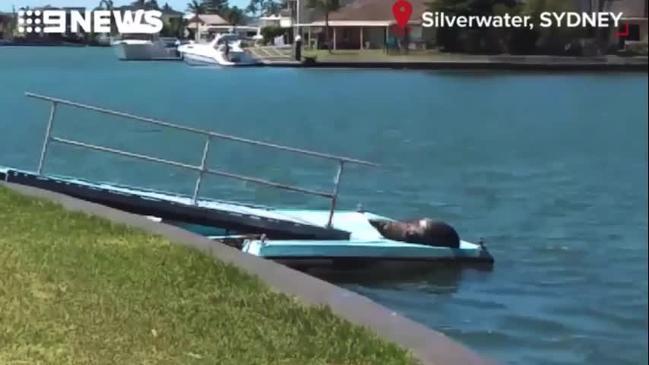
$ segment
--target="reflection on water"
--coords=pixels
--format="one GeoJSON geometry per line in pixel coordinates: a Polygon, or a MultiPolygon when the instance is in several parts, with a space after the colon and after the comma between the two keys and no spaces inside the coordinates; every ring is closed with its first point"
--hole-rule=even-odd
{"type": "Polygon", "coordinates": [[[403,290],[400,288],[421,288],[432,293],[445,293],[457,291],[461,283],[463,272],[468,271],[478,271],[486,274],[493,270],[493,265],[476,263],[413,263],[401,263],[397,266],[392,267],[380,265],[374,265],[363,269],[343,271],[342,270],[314,272],[310,270],[309,274],[344,287],[351,288],[361,286],[370,289],[384,289],[403,290]]]}
{"type": "MultiPolygon", "coordinates": [[[[349,280],[343,285],[504,362],[515,364],[647,364],[647,75],[643,74],[403,72],[386,70],[216,69],[191,68],[179,63],[116,62],[110,49],[0,48],[0,164],[35,168],[49,105],[24,99],[21,92],[28,90],[242,136],[357,157],[381,163],[384,169],[350,168],[343,177],[340,207],[354,209],[360,201],[367,210],[398,219],[429,216],[450,222],[468,242],[484,237],[496,261],[492,271],[444,268],[415,279],[374,283],[349,280]]],[[[86,114],[72,114],[62,108],[54,134],[199,164],[203,144],[189,136],[127,122],[113,123],[86,114]]],[[[195,175],[68,148],[57,148],[48,169],[53,172],[191,194],[195,175]]],[[[215,145],[208,159],[213,167],[316,189],[329,189],[335,166],[284,154],[239,148],[225,142],[215,145]]],[[[327,202],[217,178],[204,180],[205,193],[211,197],[298,208],[327,208],[327,202]]]]}

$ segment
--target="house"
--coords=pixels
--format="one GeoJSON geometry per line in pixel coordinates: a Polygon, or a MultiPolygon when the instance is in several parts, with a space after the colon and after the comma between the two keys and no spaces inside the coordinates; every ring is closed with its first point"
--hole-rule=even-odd
{"type": "Polygon", "coordinates": [[[263,16],[259,17],[260,24],[259,24],[261,28],[268,27],[272,27],[291,28],[296,22],[291,15],[289,9],[284,9],[276,14],[270,14],[263,16]]]}
{"type": "Polygon", "coordinates": [[[647,19],[648,7],[647,0],[574,0],[575,10],[586,12],[595,12],[602,11],[606,12],[623,13],[621,20],[622,26],[618,29],[611,29],[609,37],[609,45],[610,49],[623,49],[627,46],[639,43],[647,44],[647,19]],[[627,31],[627,23],[628,25],[628,35],[624,35],[627,31]]]}
{"type": "Polygon", "coordinates": [[[186,14],[184,17],[187,22],[185,28],[192,38],[193,38],[197,41],[209,40],[211,33],[226,30],[233,26],[226,20],[218,14],[202,14],[198,15],[192,14],[186,14]]]}
{"type": "Polygon", "coordinates": [[[648,7],[647,0],[620,0],[609,2],[610,8],[606,10],[618,13],[619,12],[623,13],[621,22],[623,24],[620,30],[611,33],[610,43],[617,46],[620,50],[637,43],[642,43],[647,44],[648,40],[648,7]]]}
{"type": "MultiPolygon", "coordinates": [[[[335,12],[329,14],[329,37],[332,49],[378,49],[396,46],[404,36],[397,33],[396,24],[392,11],[394,0],[358,0],[348,3],[335,12]]],[[[430,0],[410,0],[413,10],[406,32],[408,40],[409,48],[428,48],[434,43],[434,29],[422,27],[421,14],[428,9],[430,0]]],[[[318,15],[316,19],[308,23],[300,24],[306,34],[306,41],[308,45],[317,48],[324,48],[325,22],[323,15],[318,15]]]]}

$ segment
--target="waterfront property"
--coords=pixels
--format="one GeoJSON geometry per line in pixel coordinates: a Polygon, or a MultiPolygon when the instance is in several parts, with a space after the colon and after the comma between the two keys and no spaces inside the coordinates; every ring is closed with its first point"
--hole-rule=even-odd
{"type": "MultiPolygon", "coordinates": [[[[647,212],[647,71],[634,73],[600,72],[480,72],[461,70],[455,72],[329,69],[325,70],[252,68],[244,70],[193,68],[177,63],[118,63],[110,49],[28,47],[0,50],[0,77],[9,87],[0,87],[0,164],[32,169],[37,162],[49,108],[24,97],[20,91],[39,86],[39,91],[166,120],[175,120],[194,128],[211,129],[324,151],[335,151],[384,164],[383,170],[346,169],[340,208],[353,210],[360,201],[366,209],[404,218],[431,214],[455,223],[475,241],[482,236],[499,262],[492,272],[442,267],[416,281],[380,283],[338,283],[504,363],[540,365],[551,359],[566,365],[642,364],[647,357],[647,212]]],[[[46,174],[83,175],[91,179],[191,195],[194,177],[153,164],[141,164],[56,146],[46,174]]],[[[167,142],[175,133],[124,122],[118,126],[90,113],[74,119],[63,110],[69,125],[59,124],[54,134],[72,132],[76,138],[162,157],[182,157],[186,163],[196,163],[202,148],[190,137],[177,144],[167,142]]],[[[316,188],[330,188],[332,169],[282,153],[258,153],[219,142],[210,151],[209,161],[215,166],[316,188]],[[282,165],[292,166],[289,171],[275,169],[282,165]]],[[[303,209],[323,209],[323,199],[308,199],[222,178],[205,179],[203,186],[205,196],[271,205],[300,204],[303,209]]]]}
{"type": "MultiPolygon", "coordinates": [[[[332,49],[371,49],[402,48],[407,46],[401,44],[392,29],[396,24],[392,11],[393,0],[356,0],[343,6],[337,11],[331,13],[329,17],[329,37],[332,49]]],[[[408,48],[413,49],[431,48],[434,44],[434,29],[421,27],[421,17],[413,16],[408,24],[408,48]]],[[[305,30],[307,45],[317,49],[326,47],[325,42],[325,16],[319,15],[312,22],[299,24],[305,30]]],[[[428,8],[429,1],[422,0],[414,0],[410,2],[413,7],[413,14],[420,14],[428,8]]]]}
{"type": "Polygon", "coordinates": [[[197,15],[193,14],[185,15],[187,23],[185,27],[187,33],[189,33],[191,38],[197,41],[209,41],[216,28],[221,30],[229,28],[233,26],[226,20],[218,14],[201,14],[197,15]]]}
{"type": "Polygon", "coordinates": [[[628,49],[632,50],[637,47],[645,46],[645,54],[648,40],[648,4],[647,0],[620,0],[607,3],[611,5],[609,11],[623,13],[622,22],[623,26],[615,32],[611,32],[610,42],[613,47],[623,50],[628,49]]]}
{"type": "MultiPolygon", "coordinates": [[[[410,50],[435,48],[439,47],[456,52],[483,53],[533,53],[533,51],[550,54],[570,53],[574,55],[592,56],[623,49],[646,55],[647,33],[647,2],[640,0],[625,0],[593,2],[588,0],[576,0],[562,4],[563,10],[587,12],[607,11],[623,13],[621,29],[613,29],[603,30],[596,36],[592,30],[581,29],[581,35],[565,37],[548,31],[536,30],[540,37],[535,44],[519,44],[503,40],[497,44],[487,37],[476,43],[469,40],[476,37],[470,30],[457,31],[464,34],[454,50],[438,43],[436,28],[422,28],[420,15],[431,8],[432,1],[412,0],[413,14],[409,23],[409,32],[407,37],[395,36],[393,29],[395,22],[391,9],[393,1],[387,0],[342,0],[340,9],[329,14],[329,39],[333,50],[391,49],[410,50]],[[618,31],[625,33],[628,24],[628,35],[620,35],[618,31]],[[604,37],[603,43],[597,40],[604,37]]],[[[321,12],[307,8],[303,4],[298,8],[293,2],[289,2],[294,9],[293,14],[297,13],[295,23],[285,22],[291,26],[301,28],[307,47],[317,49],[328,48],[325,44],[325,17],[321,12]]],[[[522,1],[520,6],[509,9],[513,13],[530,11],[526,8],[526,1],[522,1]]],[[[490,30],[484,30],[485,35],[490,30]]]]}

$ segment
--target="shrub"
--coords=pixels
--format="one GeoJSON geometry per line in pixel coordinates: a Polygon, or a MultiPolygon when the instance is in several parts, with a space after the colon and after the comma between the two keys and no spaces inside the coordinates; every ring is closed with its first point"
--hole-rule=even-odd
{"type": "Polygon", "coordinates": [[[286,33],[286,29],[282,28],[278,26],[268,26],[262,28],[261,31],[264,41],[264,43],[269,43],[273,41],[273,39],[279,36],[282,36],[286,33]]]}

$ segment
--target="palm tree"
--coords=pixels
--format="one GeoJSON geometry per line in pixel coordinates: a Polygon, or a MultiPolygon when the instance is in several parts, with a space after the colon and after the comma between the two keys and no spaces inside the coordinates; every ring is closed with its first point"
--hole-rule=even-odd
{"type": "Polygon", "coordinates": [[[282,6],[279,1],[273,0],[250,0],[249,5],[245,8],[245,12],[252,15],[272,15],[277,14],[281,10],[282,6]]]}
{"type": "Polygon", "coordinates": [[[161,9],[157,1],[158,0],[149,0],[147,4],[147,9],[154,10],[161,10],[161,9]]]}
{"type": "Polygon", "coordinates": [[[98,7],[106,10],[112,10],[114,6],[114,2],[111,0],[101,0],[98,7]]]}
{"type": "Polygon", "coordinates": [[[110,24],[111,30],[110,34],[113,35],[118,32],[117,31],[116,27],[112,12],[114,8],[114,4],[113,0],[101,0],[98,7],[111,12],[111,22],[110,24]]]}
{"type": "Polygon", "coordinates": [[[223,12],[227,11],[228,7],[228,1],[226,0],[203,0],[202,2],[204,9],[205,13],[210,14],[223,14],[223,12]]]}
{"type": "Polygon", "coordinates": [[[235,6],[226,10],[226,12],[225,17],[229,24],[233,25],[233,28],[236,29],[236,26],[242,23],[245,17],[243,10],[241,9],[236,6],[235,6]]]}
{"type": "Polygon", "coordinates": [[[267,1],[263,1],[262,7],[263,11],[267,14],[272,14],[274,15],[279,13],[282,7],[282,5],[274,0],[265,0],[267,1]]]}
{"type": "Polygon", "coordinates": [[[193,18],[196,23],[195,39],[198,41],[199,33],[200,20],[199,15],[201,15],[205,13],[205,8],[203,4],[204,3],[199,2],[199,0],[192,0],[191,2],[187,4],[187,10],[192,13],[194,14],[194,18],[193,18]]]}
{"type": "Polygon", "coordinates": [[[258,14],[260,7],[260,0],[251,0],[250,2],[245,9],[246,13],[247,13],[253,16],[258,14]]]}
{"type": "Polygon", "coordinates": [[[308,0],[307,7],[318,10],[324,13],[325,17],[325,42],[330,53],[332,49],[329,39],[329,16],[331,12],[335,12],[340,8],[340,4],[339,0],[308,0]]]}
{"type": "Polygon", "coordinates": [[[132,2],[131,5],[132,6],[138,9],[144,9],[146,4],[146,0],[136,0],[132,2]]]}

